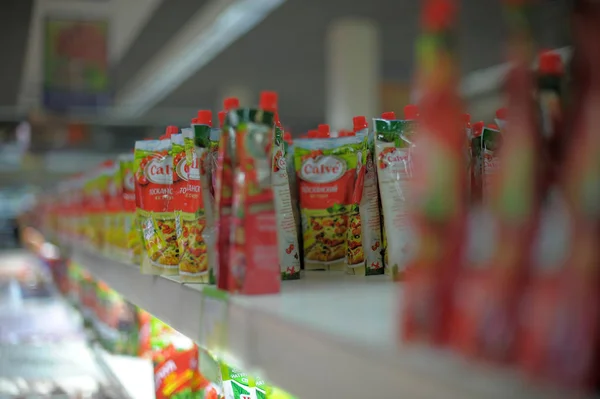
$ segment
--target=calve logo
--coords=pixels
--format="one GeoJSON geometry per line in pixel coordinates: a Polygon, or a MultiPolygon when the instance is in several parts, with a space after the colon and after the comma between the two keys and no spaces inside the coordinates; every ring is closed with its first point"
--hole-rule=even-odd
{"type": "Polygon", "coordinates": [[[132,171],[133,170],[127,170],[123,183],[124,185],[124,189],[127,191],[133,191],[135,190],[135,186],[134,175],[132,171]]]}
{"type": "Polygon", "coordinates": [[[185,158],[182,158],[176,166],[176,172],[181,179],[186,181],[189,180],[200,180],[200,175],[199,164],[198,159],[196,155],[194,155],[192,160],[192,164],[188,165],[185,158]]]}
{"type": "Polygon", "coordinates": [[[382,160],[387,164],[391,166],[398,164],[407,164],[410,160],[410,156],[409,151],[405,151],[397,149],[384,154],[382,154],[382,160]]]}
{"type": "Polygon", "coordinates": [[[315,159],[311,157],[303,163],[300,172],[300,177],[306,181],[316,183],[328,183],[336,181],[343,176],[347,169],[345,161],[334,156],[320,156],[315,159]]]}
{"type": "Polygon", "coordinates": [[[285,171],[286,169],[286,161],[285,157],[281,156],[277,161],[277,165],[280,170],[285,171]]]}
{"type": "Polygon", "coordinates": [[[500,167],[499,162],[499,157],[494,156],[491,154],[485,153],[484,156],[484,169],[486,174],[491,173],[495,173],[499,168],[500,167]]]}
{"type": "Polygon", "coordinates": [[[162,157],[158,158],[155,158],[149,161],[144,170],[144,173],[148,181],[152,183],[164,185],[168,184],[172,184],[172,178],[171,157],[162,157]]]}
{"type": "Polygon", "coordinates": [[[394,179],[398,179],[404,176],[412,177],[411,153],[409,149],[401,149],[390,147],[380,154],[378,159],[379,167],[382,171],[385,171],[388,176],[394,179]]]}

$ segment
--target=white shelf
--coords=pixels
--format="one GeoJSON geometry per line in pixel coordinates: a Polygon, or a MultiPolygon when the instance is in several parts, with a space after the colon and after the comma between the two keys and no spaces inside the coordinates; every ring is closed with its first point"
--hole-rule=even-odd
{"type": "Polygon", "coordinates": [[[142,399],[153,398],[155,394],[154,383],[153,377],[154,373],[152,362],[150,360],[136,357],[120,355],[115,355],[107,352],[98,347],[97,352],[104,363],[127,392],[131,399],[142,399]]]}
{"type": "MultiPolygon", "coordinates": [[[[564,397],[556,393],[538,392],[512,373],[478,364],[474,366],[454,356],[427,348],[401,346],[396,339],[400,285],[387,281],[384,276],[362,277],[313,272],[300,281],[284,281],[281,295],[251,297],[235,296],[230,299],[227,316],[228,332],[226,343],[227,352],[246,370],[260,373],[265,379],[302,398],[407,398],[456,399],[557,398],[564,397]]],[[[175,278],[141,275],[137,267],[112,260],[82,249],[73,249],[73,259],[132,302],[203,345],[201,334],[203,285],[198,284],[182,284],[175,278]]]]}

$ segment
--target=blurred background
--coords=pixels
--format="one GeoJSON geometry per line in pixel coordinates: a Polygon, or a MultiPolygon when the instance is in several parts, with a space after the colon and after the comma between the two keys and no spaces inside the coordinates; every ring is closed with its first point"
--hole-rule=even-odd
{"type": "MultiPolygon", "coordinates": [[[[420,0],[1,0],[0,5],[0,139],[0,249],[19,247],[18,215],[33,204],[38,194],[66,177],[87,170],[132,149],[135,140],[159,136],[167,125],[186,126],[199,109],[220,110],[224,97],[237,96],[243,106],[256,104],[260,90],[273,90],[279,94],[279,115],[284,126],[296,136],[324,122],[336,129],[351,128],[353,115],[377,116],[384,111],[400,111],[419,97],[412,87],[415,41],[419,25],[420,0]]],[[[12,363],[26,355],[1,348],[3,343],[15,341],[14,330],[30,339],[44,329],[40,324],[20,330],[13,326],[39,319],[37,314],[60,314],[81,342],[90,331],[64,298],[69,289],[60,288],[68,269],[57,255],[46,253],[46,265],[20,254],[14,268],[0,274],[0,292],[7,301],[0,301],[0,328],[0,360],[0,382],[12,363]],[[48,302],[33,315],[24,313],[27,296],[48,302]],[[18,311],[3,308],[5,303],[13,304],[20,295],[18,311]],[[54,279],[39,271],[51,269],[54,279]]],[[[461,71],[461,93],[473,120],[490,120],[503,104],[502,85],[508,66],[505,62],[506,25],[500,0],[461,0],[458,43],[461,71]]],[[[539,0],[534,10],[533,25],[537,46],[558,51],[565,60],[570,56],[569,0],[539,0]]],[[[133,317],[126,302],[75,269],[79,305],[88,286],[104,295],[106,304],[95,309],[119,309],[113,323],[118,326],[133,317]]],[[[123,346],[131,337],[123,335],[112,340],[123,346]]],[[[85,350],[76,345],[63,352],[80,354],[85,350]]],[[[108,385],[119,385],[109,377],[97,377],[108,385]]],[[[130,390],[145,397],[138,385],[130,390]]],[[[118,392],[111,397],[128,397],[118,392]]],[[[132,368],[128,362],[120,368],[132,368]]]]}
{"type": "MultiPolygon", "coordinates": [[[[417,34],[419,2],[412,0],[70,0],[3,0],[0,6],[0,49],[4,55],[0,64],[0,188],[0,212],[13,212],[26,185],[46,186],[71,173],[84,170],[117,153],[129,151],[135,139],[158,134],[167,124],[184,125],[201,107],[219,111],[223,97],[238,96],[243,104],[255,104],[260,90],[276,90],[280,96],[281,121],[296,135],[321,123],[330,123],[333,128],[350,128],[351,117],[357,114],[372,116],[388,110],[400,111],[411,99],[411,78],[414,61],[414,40],[417,34]]],[[[459,43],[463,94],[473,118],[488,120],[501,103],[500,86],[505,67],[505,28],[500,1],[465,0],[461,2],[459,43]]],[[[567,0],[543,0],[535,9],[534,26],[540,47],[568,52],[567,0]]]]}

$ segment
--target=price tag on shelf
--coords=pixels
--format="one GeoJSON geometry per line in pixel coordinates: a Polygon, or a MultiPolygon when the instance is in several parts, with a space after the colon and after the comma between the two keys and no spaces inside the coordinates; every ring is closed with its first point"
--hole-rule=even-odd
{"type": "Polygon", "coordinates": [[[211,286],[203,287],[201,312],[200,341],[204,347],[219,356],[226,350],[228,334],[228,313],[229,297],[228,293],[211,286]]]}

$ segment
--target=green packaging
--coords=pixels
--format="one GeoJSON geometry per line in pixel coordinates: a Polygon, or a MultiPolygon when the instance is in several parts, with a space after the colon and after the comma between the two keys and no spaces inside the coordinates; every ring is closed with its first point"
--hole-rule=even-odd
{"type": "Polygon", "coordinates": [[[224,398],[225,399],[257,399],[255,383],[255,379],[244,372],[238,369],[229,366],[223,363],[220,366],[224,398]]]}

